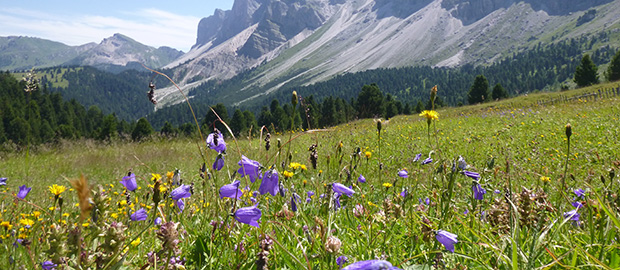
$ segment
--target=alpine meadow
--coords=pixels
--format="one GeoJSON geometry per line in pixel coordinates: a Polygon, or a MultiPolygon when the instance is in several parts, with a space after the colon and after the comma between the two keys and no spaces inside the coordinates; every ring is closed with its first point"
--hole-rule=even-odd
{"type": "Polygon", "coordinates": [[[620,269],[620,0],[521,0],[235,0],[231,10],[219,10],[199,21],[196,42],[187,53],[170,47],[151,47],[122,34],[76,47],[32,37],[0,37],[0,171],[0,269],[116,270],[231,269],[411,270],[432,269],[620,269]]]}

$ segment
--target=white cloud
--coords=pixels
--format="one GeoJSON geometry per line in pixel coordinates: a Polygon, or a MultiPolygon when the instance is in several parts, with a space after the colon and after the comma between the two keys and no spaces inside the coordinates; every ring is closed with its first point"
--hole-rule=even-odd
{"type": "Polygon", "coordinates": [[[0,36],[17,35],[38,37],[61,42],[71,45],[79,45],[91,42],[99,43],[102,39],[111,36],[116,33],[120,33],[130,37],[141,43],[154,47],[167,46],[179,49],[187,52],[191,46],[195,43],[197,26],[200,18],[192,16],[184,16],[156,9],[149,8],[123,13],[124,17],[102,16],[82,14],[71,16],[60,16],[39,11],[33,11],[22,9],[0,9],[0,36]]]}

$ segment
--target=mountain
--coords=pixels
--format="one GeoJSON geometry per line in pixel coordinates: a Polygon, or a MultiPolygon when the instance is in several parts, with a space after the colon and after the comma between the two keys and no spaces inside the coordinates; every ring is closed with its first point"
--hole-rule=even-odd
{"type": "Polygon", "coordinates": [[[159,68],[169,63],[183,54],[183,52],[169,47],[156,48],[144,45],[122,34],[114,34],[113,36],[105,39],[100,44],[90,43],[79,46],[70,46],[57,42],[38,38],[24,37],[0,37],[0,70],[20,70],[29,69],[33,67],[42,68],[62,65],[69,66],[91,66],[110,71],[118,72],[128,69],[142,69],[140,62],[151,67],[159,68]]]}
{"type": "MultiPolygon", "coordinates": [[[[383,68],[396,68],[410,66],[456,67],[468,64],[487,65],[538,45],[552,43],[620,28],[620,0],[419,0],[236,0],[231,11],[217,10],[212,16],[202,19],[198,26],[196,43],[189,52],[165,66],[174,70],[175,77],[187,91],[210,79],[228,79],[243,71],[252,70],[249,74],[244,74],[244,85],[237,91],[225,93],[230,101],[235,96],[237,104],[271,93],[288,85],[307,85],[326,80],[340,74],[383,68]],[[576,23],[587,11],[591,15],[585,24],[576,23]]],[[[161,89],[167,98],[160,101],[160,107],[177,102],[179,97],[174,89],[161,89]]],[[[617,33],[605,44],[616,46],[614,42],[620,39],[617,33]]]]}
{"type": "Polygon", "coordinates": [[[97,45],[93,43],[77,46],[70,46],[57,42],[38,38],[17,36],[10,36],[8,37],[0,37],[0,70],[28,70],[34,67],[48,67],[60,65],[76,57],[82,53],[97,45]]]}
{"type": "Polygon", "coordinates": [[[128,37],[121,34],[114,34],[113,36],[105,39],[102,42],[71,60],[66,62],[65,65],[86,66],[91,66],[110,71],[118,71],[126,69],[142,69],[140,62],[148,66],[158,68],[163,66],[182,55],[183,52],[167,47],[154,48],[140,43],[128,37]]]}

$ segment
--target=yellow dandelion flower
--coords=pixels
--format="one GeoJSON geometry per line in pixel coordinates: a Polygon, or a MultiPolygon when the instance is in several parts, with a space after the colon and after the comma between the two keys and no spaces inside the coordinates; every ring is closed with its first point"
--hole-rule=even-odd
{"type": "Polygon", "coordinates": [[[294,174],[293,172],[292,172],[285,171],[282,173],[285,178],[290,178],[295,175],[294,174]]]}
{"type": "Polygon", "coordinates": [[[152,176],[151,181],[156,181],[160,179],[161,179],[162,176],[160,174],[152,173],[152,176]]]}
{"type": "Polygon", "coordinates": [[[138,246],[141,242],[140,237],[138,237],[138,238],[131,242],[131,245],[135,247],[138,246]]]}
{"type": "Polygon", "coordinates": [[[393,186],[391,183],[386,183],[388,182],[382,184],[382,185],[387,188],[389,188],[393,186]]]}
{"type": "Polygon", "coordinates": [[[117,219],[118,218],[118,214],[116,213],[112,213],[111,216],[112,218],[117,219]]]}
{"type": "Polygon", "coordinates": [[[424,110],[418,115],[427,119],[428,120],[437,120],[439,116],[439,115],[436,111],[432,110],[424,110]]]}
{"type": "Polygon", "coordinates": [[[174,175],[174,172],[170,171],[169,170],[166,174],[166,176],[168,179],[172,179],[174,175]]]}
{"type": "Polygon", "coordinates": [[[368,151],[367,152],[366,150],[365,155],[368,160],[372,155],[372,153],[368,151]]]}
{"type": "Polygon", "coordinates": [[[5,221],[4,221],[0,223],[0,227],[4,227],[7,230],[11,230],[13,226],[9,223],[11,222],[5,221]]]}
{"type": "Polygon", "coordinates": [[[545,176],[541,176],[540,179],[542,182],[548,182],[546,183],[550,182],[550,178],[545,176]]]}
{"type": "Polygon", "coordinates": [[[58,196],[66,190],[66,187],[64,186],[59,186],[55,184],[52,184],[54,185],[48,187],[50,192],[54,195],[57,196],[58,196]]]}
{"type": "Polygon", "coordinates": [[[38,218],[39,218],[39,217],[41,214],[41,212],[37,211],[33,211],[33,217],[38,218]]]}
{"type": "Polygon", "coordinates": [[[88,223],[83,223],[82,226],[86,228],[87,226],[88,228],[90,224],[88,223]]]}
{"type": "Polygon", "coordinates": [[[32,226],[34,223],[34,221],[29,219],[22,219],[18,222],[22,225],[25,226],[33,227],[32,226]]]}
{"type": "Polygon", "coordinates": [[[296,162],[292,162],[289,164],[289,168],[290,168],[294,170],[298,169],[301,165],[301,164],[296,162]]]}
{"type": "Polygon", "coordinates": [[[303,164],[300,166],[301,170],[306,171],[307,169],[306,165],[303,164]]]}

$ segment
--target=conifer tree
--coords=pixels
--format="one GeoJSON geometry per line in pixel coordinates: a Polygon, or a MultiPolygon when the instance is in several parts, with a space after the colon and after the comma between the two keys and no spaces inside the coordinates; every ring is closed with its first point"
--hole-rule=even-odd
{"type": "Polygon", "coordinates": [[[615,81],[620,80],[620,50],[618,50],[614,57],[612,59],[607,70],[606,76],[608,81],[615,81]]]}
{"type": "Polygon", "coordinates": [[[484,75],[478,75],[475,79],[473,84],[470,89],[468,96],[468,100],[469,104],[475,104],[484,102],[489,99],[489,85],[488,81],[484,75]]]}
{"type": "Polygon", "coordinates": [[[599,83],[598,71],[597,67],[590,58],[589,54],[585,54],[583,57],[579,66],[577,66],[574,76],[574,81],[578,87],[583,87],[588,86],[599,83]]]}

